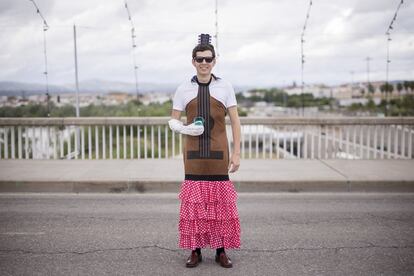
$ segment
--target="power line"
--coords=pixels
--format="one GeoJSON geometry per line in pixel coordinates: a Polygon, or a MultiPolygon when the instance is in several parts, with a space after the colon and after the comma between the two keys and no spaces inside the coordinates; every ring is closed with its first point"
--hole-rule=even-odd
{"type": "Polygon", "coordinates": [[[304,49],[303,45],[305,41],[304,38],[305,32],[307,25],[308,20],[310,15],[310,11],[312,4],[312,0],[310,0],[306,16],[305,21],[301,35],[301,88],[302,108],[302,115],[304,115],[304,94],[303,96],[304,90],[304,64],[305,62],[304,49]]]}
{"type": "Polygon", "coordinates": [[[46,32],[49,28],[49,26],[46,21],[40,10],[34,0],[30,0],[28,1],[32,2],[35,8],[37,13],[41,18],[43,22],[43,39],[44,57],[45,69],[43,73],[45,75],[46,89],[46,93],[48,109],[48,116],[50,116],[49,109],[49,91],[48,72],[48,66],[47,51],[47,47],[46,32]]]}
{"type": "Polygon", "coordinates": [[[28,0],[33,3],[33,4],[36,9],[36,11],[42,19],[43,21],[44,27],[44,31],[46,31],[49,27],[44,17],[40,11],[40,10],[34,0],[28,0]]]}
{"type": "Polygon", "coordinates": [[[138,77],[137,73],[138,67],[136,63],[136,48],[137,46],[135,40],[136,36],[135,33],[135,29],[130,11],[126,0],[125,1],[125,7],[127,11],[128,19],[130,23],[131,27],[131,32],[132,52],[134,71],[135,81],[135,85],[136,95],[138,99],[138,77]]]}

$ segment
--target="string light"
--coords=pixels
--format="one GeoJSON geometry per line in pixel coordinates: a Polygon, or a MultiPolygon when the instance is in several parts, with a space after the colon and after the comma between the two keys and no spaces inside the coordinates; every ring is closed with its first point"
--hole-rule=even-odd
{"type": "Polygon", "coordinates": [[[385,34],[386,34],[387,38],[387,51],[386,70],[386,82],[388,86],[388,78],[389,68],[389,64],[391,61],[389,55],[389,44],[392,39],[391,40],[390,33],[392,29],[393,31],[393,24],[395,21],[397,17],[397,15],[401,5],[403,4],[403,0],[401,0],[398,6],[390,23],[385,34]]]}
{"type": "Polygon", "coordinates": [[[215,35],[215,47],[216,45],[215,53],[216,51],[216,56],[219,57],[218,40],[218,0],[216,0],[215,3],[215,32],[216,30],[215,35]]]}
{"type": "Polygon", "coordinates": [[[47,51],[47,47],[46,32],[49,28],[49,26],[46,21],[40,10],[34,0],[30,0],[28,1],[32,2],[35,8],[37,13],[41,18],[43,22],[43,39],[44,59],[45,69],[43,73],[45,76],[46,88],[46,92],[48,108],[48,116],[50,115],[49,112],[49,91],[48,72],[48,66],[47,51]]]}
{"type": "Polygon", "coordinates": [[[135,29],[131,14],[126,0],[125,1],[125,9],[126,7],[129,23],[130,21],[131,31],[132,52],[134,71],[135,81],[135,85],[136,95],[138,99],[139,94],[138,93],[138,77],[137,73],[138,67],[136,63],[136,50],[137,46],[135,40],[136,36],[135,33],[135,29]]]}
{"type": "Polygon", "coordinates": [[[302,115],[304,115],[304,94],[303,96],[304,90],[304,66],[305,60],[304,51],[304,47],[303,45],[305,41],[304,38],[305,32],[307,27],[307,23],[310,15],[310,11],[312,4],[312,0],[310,0],[308,8],[306,15],[305,21],[301,35],[301,88],[302,108],[302,115]]]}
{"type": "Polygon", "coordinates": [[[393,31],[393,25],[397,17],[398,12],[400,8],[403,3],[403,0],[401,0],[398,6],[390,23],[386,31],[387,41],[387,49],[386,68],[386,87],[385,91],[386,97],[386,107],[385,112],[387,116],[388,108],[388,104],[389,76],[389,65],[391,62],[389,53],[390,43],[392,39],[391,40],[391,35],[390,33],[392,29],[393,31]]]}

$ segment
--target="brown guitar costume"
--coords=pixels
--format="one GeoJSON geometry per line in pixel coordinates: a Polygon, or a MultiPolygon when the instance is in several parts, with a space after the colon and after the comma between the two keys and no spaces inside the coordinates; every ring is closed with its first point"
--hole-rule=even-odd
{"type": "Polygon", "coordinates": [[[204,117],[204,133],[199,136],[184,135],[184,143],[183,152],[185,172],[185,178],[181,186],[179,196],[181,200],[179,226],[179,247],[189,249],[202,248],[208,245],[212,248],[240,248],[240,225],[236,202],[238,196],[228,175],[229,153],[225,122],[228,107],[237,105],[232,85],[212,75],[210,82],[205,84],[199,83],[196,76],[192,78],[190,83],[186,82],[179,87],[174,96],[173,109],[181,111],[185,110],[188,124],[192,123],[195,117],[204,117]]]}
{"type": "MultiPolygon", "coordinates": [[[[195,117],[203,117],[205,121],[204,126],[205,129],[203,134],[199,136],[185,136],[184,157],[186,179],[224,180],[228,180],[228,176],[229,154],[225,122],[226,108],[221,102],[210,96],[209,87],[209,83],[204,84],[198,83],[199,86],[197,98],[195,98],[188,103],[186,107],[187,123],[192,123],[195,117]]],[[[195,77],[192,81],[197,81],[195,77]]]]}

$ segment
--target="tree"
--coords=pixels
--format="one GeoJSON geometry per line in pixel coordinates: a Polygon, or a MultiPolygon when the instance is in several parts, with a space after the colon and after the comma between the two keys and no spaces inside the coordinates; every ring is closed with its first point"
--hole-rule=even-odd
{"type": "Polygon", "coordinates": [[[386,88],[387,86],[387,92],[392,93],[394,89],[394,86],[392,84],[388,83],[387,84],[386,88]]]}
{"type": "Polygon", "coordinates": [[[402,83],[398,83],[397,85],[397,89],[399,96],[400,99],[401,97],[401,92],[403,88],[403,87],[402,83]]]}
{"type": "MultiPolygon", "coordinates": [[[[394,89],[393,85],[392,85],[388,83],[384,83],[384,84],[380,86],[380,89],[381,93],[384,93],[384,91],[387,96],[387,93],[392,93],[393,89],[394,89]]],[[[385,98],[387,98],[386,96],[385,98]]]]}
{"type": "Polygon", "coordinates": [[[404,81],[403,84],[403,86],[406,92],[408,93],[408,89],[410,88],[410,82],[408,81],[404,81]]]}
{"type": "Polygon", "coordinates": [[[371,95],[372,94],[376,91],[375,90],[372,84],[370,82],[368,85],[368,91],[371,95]]]}
{"type": "Polygon", "coordinates": [[[375,102],[373,101],[372,97],[369,97],[368,102],[367,101],[366,107],[369,111],[374,112],[375,112],[376,108],[375,102]]]}

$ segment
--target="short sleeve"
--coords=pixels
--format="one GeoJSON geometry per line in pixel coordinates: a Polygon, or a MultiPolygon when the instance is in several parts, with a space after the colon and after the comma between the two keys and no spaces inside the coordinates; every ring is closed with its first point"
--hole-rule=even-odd
{"type": "Polygon", "coordinates": [[[184,98],[182,94],[182,89],[180,85],[176,90],[173,99],[173,109],[181,111],[184,111],[185,108],[184,103],[184,98]]]}
{"type": "Polygon", "coordinates": [[[237,102],[234,89],[232,85],[229,82],[227,90],[226,107],[227,108],[237,105],[237,102]]]}

